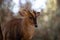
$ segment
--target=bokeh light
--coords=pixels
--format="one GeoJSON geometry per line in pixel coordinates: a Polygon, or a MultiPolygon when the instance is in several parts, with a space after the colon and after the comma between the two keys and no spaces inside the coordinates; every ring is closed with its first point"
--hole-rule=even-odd
{"type": "MultiPolygon", "coordinates": [[[[46,4],[47,0],[29,0],[31,3],[32,4],[31,9],[34,9],[36,11],[42,11],[40,10],[46,8],[46,4]]],[[[14,10],[12,11],[16,14],[19,10],[20,7],[19,0],[14,0],[12,1],[16,4],[15,5],[12,10],[14,10]]],[[[22,4],[25,4],[26,2],[26,0],[20,0],[22,4]]]]}

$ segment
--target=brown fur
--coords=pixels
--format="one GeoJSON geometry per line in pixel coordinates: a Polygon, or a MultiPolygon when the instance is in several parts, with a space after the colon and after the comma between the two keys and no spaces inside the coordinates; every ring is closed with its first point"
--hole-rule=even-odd
{"type": "Polygon", "coordinates": [[[35,17],[34,12],[33,14],[31,13],[30,15],[30,12],[25,10],[21,11],[21,12],[23,15],[23,17],[18,19],[16,18],[15,18],[4,24],[4,26],[2,26],[3,39],[4,40],[31,40],[33,36],[34,32],[34,28],[35,24],[34,25],[34,20],[32,19],[33,18],[35,17]],[[33,15],[31,15],[31,14],[32,14],[33,15]],[[31,18],[30,17],[31,17],[33,17],[31,18]]]}

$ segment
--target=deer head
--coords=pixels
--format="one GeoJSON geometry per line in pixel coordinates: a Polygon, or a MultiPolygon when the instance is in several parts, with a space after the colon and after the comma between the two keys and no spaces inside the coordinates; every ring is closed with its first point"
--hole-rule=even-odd
{"type": "Polygon", "coordinates": [[[22,17],[28,17],[26,18],[30,20],[27,21],[29,21],[36,26],[34,27],[37,27],[37,17],[39,16],[37,12],[36,14],[36,11],[32,10],[34,11],[25,10],[23,10],[19,12],[22,17]]]}

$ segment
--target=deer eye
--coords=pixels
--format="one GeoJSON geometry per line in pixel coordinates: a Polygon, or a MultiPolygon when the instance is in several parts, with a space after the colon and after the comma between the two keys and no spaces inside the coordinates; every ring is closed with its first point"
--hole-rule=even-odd
{"type": "Polygon", "coordinates": [[[32,19],[34,18],[30,17],[28,18],[32,19]]]}

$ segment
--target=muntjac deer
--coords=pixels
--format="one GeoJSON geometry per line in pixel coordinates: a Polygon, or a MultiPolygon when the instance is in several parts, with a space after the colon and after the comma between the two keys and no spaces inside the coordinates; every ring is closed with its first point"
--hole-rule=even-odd
{"type": "Polygon", "coordinates": [[[3,35],[3,40],[31,40],[34,34],[34,27],[37,27],[37,17],[35,16],[37,16],[35,11],[31,12],[28,10],[22,10],[21,12],[20,10],[20,15],[22,15],[22,17],[18,19],[19,18],[14,18],[8,22],[6,23],[5,24],[2,31],[3,35]]]}

